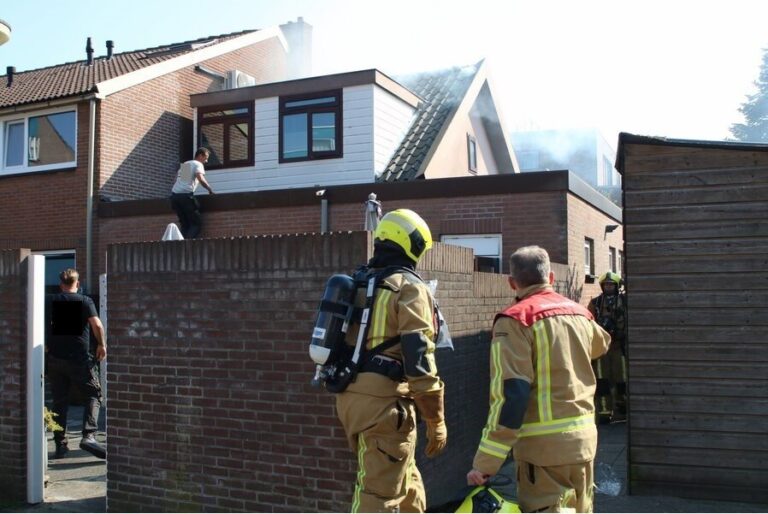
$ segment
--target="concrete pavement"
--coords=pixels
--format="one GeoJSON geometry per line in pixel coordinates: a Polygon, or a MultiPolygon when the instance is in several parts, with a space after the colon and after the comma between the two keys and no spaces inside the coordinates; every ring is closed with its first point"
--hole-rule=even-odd
{"type": "MultiPolygon", "coordinates": [[[[594,511],[599,513],[610,512],[672,512],[676,513],[689,512],[768,512],[768,505],[761,504],[691,500],[669,497],[629,496],[625,493],[627,489],[627,472],[626,423],[599,426],[600,439],[595,468],[595,478],[597,489],[594,511]]],[[[49,460],[48,474],[50,478],[45,493],[45,503],[29,506],[23,505],[0,507],[0,512],[106,512],[106,466],[104,462],[77,448],[80,438],[80,427],[70,423],[68,434],[72,450],[63,460],[49,460]]],[[[72,408],[72,420],[81,420],[81,408],[72,408]]],[[[49,458],[53,456],[54,446],[51,433],[48,439],[49,458]]],[[[105,438],[102,432],[97,439],[105,444],[105,438]]],[[[514,491],[514,483],[504,488],[514,491]]]]}

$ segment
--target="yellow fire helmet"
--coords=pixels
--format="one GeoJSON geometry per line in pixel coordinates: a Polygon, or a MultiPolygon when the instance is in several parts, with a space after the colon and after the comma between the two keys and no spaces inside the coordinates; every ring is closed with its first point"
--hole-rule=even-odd
{"type": "Polygon", "coordinates": [[[406,209],[398,209],[388,213],[382,217],[374,233],[375,240],[389,241],[400,247],[411,260],[418,262],[425,252],[432,247],[433,242],[430,230],[426,222],[416,212],[406,209]]]}
{"type": "Polygon", "coordinates": [[[603,285],[602,284],[606,282],[614,282],[618,287],[621,283],[622,279],[620,275],[616,273],[610,271],[603,274],[599,277],[599,284],[603,285]]]}
{"type": "Polygon", "coordinates": [[[460,513],[520,513],[521,511],[518,504],[512,501],[507,500],[491,488],[487,486],[478,486],[471,491],[455,512],[460,513]]]}

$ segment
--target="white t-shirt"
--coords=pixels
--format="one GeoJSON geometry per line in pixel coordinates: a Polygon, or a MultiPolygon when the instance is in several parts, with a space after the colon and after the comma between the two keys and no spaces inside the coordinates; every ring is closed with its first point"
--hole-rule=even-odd
{"type": "Polygon", "coordinates": [[[194,159],[182,163],[178,169],[176,181],[172,189],[172,193],[184,194],[185,193],[194,193],[199,183],[197,176],[198,173],[204,176],[205,172],[204,167],[200,161],[194,159]]]}

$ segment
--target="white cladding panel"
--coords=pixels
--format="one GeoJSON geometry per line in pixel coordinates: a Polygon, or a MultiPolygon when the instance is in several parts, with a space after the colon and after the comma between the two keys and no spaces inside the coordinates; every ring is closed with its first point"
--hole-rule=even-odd
{"type": "Polygon", "coordinates": [[[397,147],[405,136],[412,122],[415,111],[413,107],[381,88],[374,86],[374,169],[377,177],[384,171],[397,147]]]}
{"type": "Polygon", "coordinates": [[[286,163],[279,163],[279,97],[274,97],[256,100],[254,134],[255,165],[251,167],[207,171],[206,177],[215,191],[219,193],[365,183],[374,182],[374,91],[377,87],[371,84],[343,89],[342,123],[343,154],[342,158],[286,163]]]}

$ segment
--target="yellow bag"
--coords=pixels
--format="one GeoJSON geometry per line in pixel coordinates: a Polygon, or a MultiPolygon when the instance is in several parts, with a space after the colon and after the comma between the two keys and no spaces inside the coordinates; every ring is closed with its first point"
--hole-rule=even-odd
{"type": "Polygon", "coordinates": [[[456,511],[458,513],[520,513],[521,511],[517,503],[505,499],[490,487],[484,485],[474,488],[466,497],[456,511]]]}

